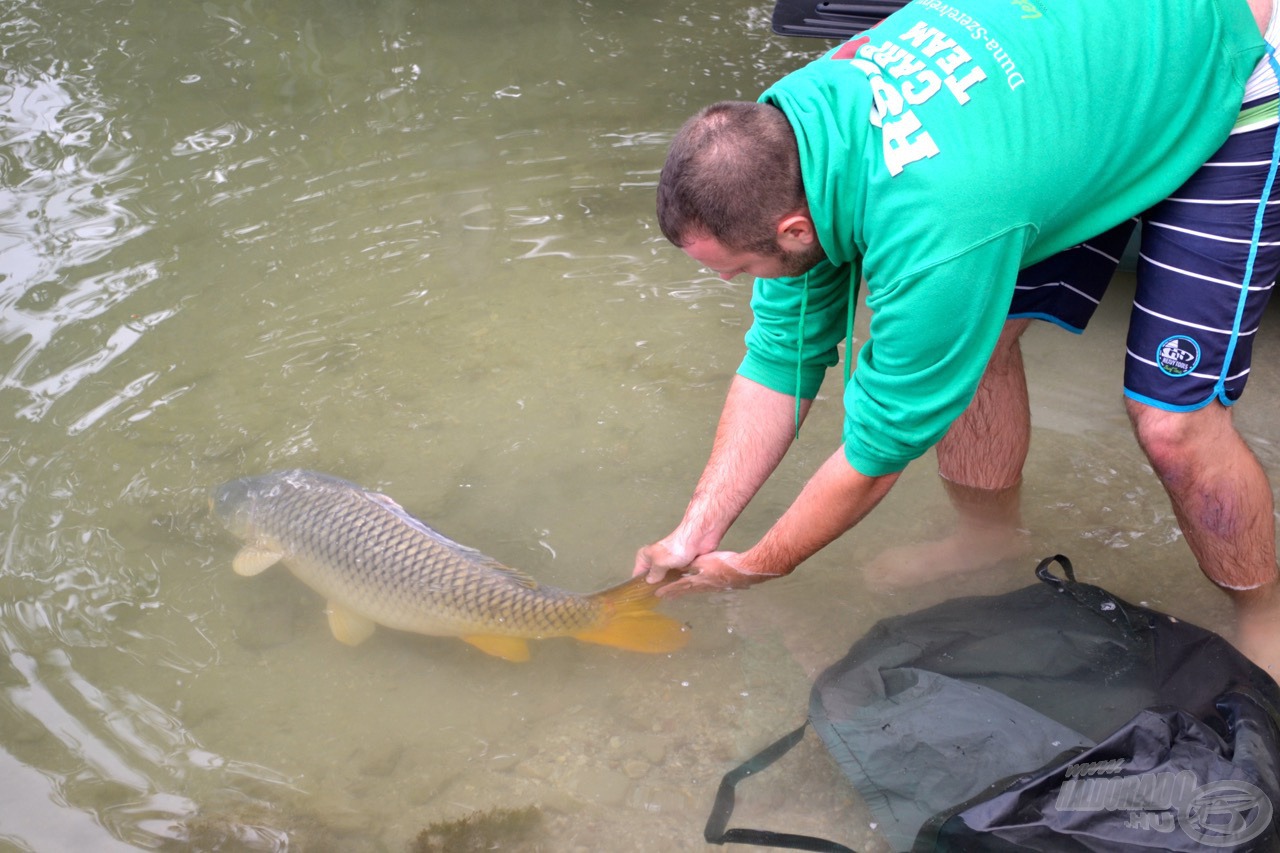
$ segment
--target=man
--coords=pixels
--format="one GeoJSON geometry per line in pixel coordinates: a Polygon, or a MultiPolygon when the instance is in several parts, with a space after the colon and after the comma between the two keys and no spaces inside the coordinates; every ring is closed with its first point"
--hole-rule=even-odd
{"type": "Polygon", "coordinates": [[[926,555],[978,564],[1017,550],[1017,489],[1029,439],[1029,413],[1018,339],[1032,318],[1082,332],[1139,215],[1143,216],[1143,249],[1126,362],[1125,399],[1139,441],[1169,494],[1185,535],[1205,574],[1232,597],[1240,620],[1240,646],[1262,665],[1280,664],[1280,617],[1270,485],[1231,422],[1229,405],[1242,393],[1254,331],[1280,264],[1280,219],[1267,208],[1276,160],[1276,66],[1266,45],[1278,33],[1271,0],[1017,0],[916,0],[873,29],[774,84],[756,104],[716,103],[687,122],[674,141],[658,187],[659,222],[669,240],[726,280],[744,272],[756,278],[746,356],[729,390],[710,457],[680,524],[667,537],[639,550],[634,571],[657,583],[671,568],[685,572],[661,594],[740,587],[784,575],[860,521],[886,494],[906,465],[936,444],[940,473],[961,516],[960,528],[926,555]],[[846,387],[844,441],[760,541],[742,553],[717,551],[723,535],[781,460],[851,325],[856,284],[865,276],[871,332],[846,387]]]}

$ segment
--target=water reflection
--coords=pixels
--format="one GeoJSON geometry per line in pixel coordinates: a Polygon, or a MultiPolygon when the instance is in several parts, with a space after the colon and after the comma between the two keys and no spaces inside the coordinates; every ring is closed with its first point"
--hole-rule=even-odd
{"type": "MultiPolygon", "coordinates": [[[[185,838],[184,824],[201,809],[201,804],[171,791],[200,789],[190,777],[211,773],[291,788],[287,780],[267,768],[227,760],[200,747],[177,718],[119,684],[101,688],[75,668],[69,652],[52,647],[37,657],[22,647],[15,632],[0,629],[0,643],[7,661],[0,714],[7,737],[0,764],[6,765],[4,807],[7,837],[26,840],[34,849],[129,849],[81,814],[57,808],[56,803],[73,803],[93,814],[120,839],[155,847],[157,842],[185,838]],[[146,823],[121,825],[106,816],[134,811],[142,802],[147,804],[146,823]]],[[[0,612],[2,621],[38,634],[45,617],[28,605],[0,612]]]]}
{"type": "MultiPolygon", "coordinates": [[[[104,329],[96,342],[81,344],[72,364],[51,354],[56,341],[69,327],[86,327],[158,277],[154,266],[98,272],[73,280],[70,270],[86,270],[149,227],[132,209],[136,188],[128,179],[132,157],[120,144],[109,116],[113,105],[99,94],[91,77],[70,72],[59,78],[20,67],[9,71],[0,98],[6,121],[0,127],[5,204],[0,207],[0,341],[8,358],[0,384],[0,399],[17,404],[18,416],[38,422],[58,398],[104,367],[135,342],[138,333],[127,324],[104,329]]],[[[140,323],[157,322],[164,317],[150,317],[140,323]]]]}

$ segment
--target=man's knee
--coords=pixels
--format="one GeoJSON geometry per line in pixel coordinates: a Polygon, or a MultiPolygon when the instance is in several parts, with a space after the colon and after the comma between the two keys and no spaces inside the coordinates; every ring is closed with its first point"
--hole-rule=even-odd
{"type": "Polygon", "coordinates": [[[1197,465],[1205,452],[1212,452],[1213,445],[1222,439],[1225,433],[1233,430],[1229,409],[1215,402],[1194,411],[1174,412],[1161,409],[1126,398],[1126,408],[1139,444],[1158,474],[1165,480],[1180,478],[1181,473],[1197,465]]]}

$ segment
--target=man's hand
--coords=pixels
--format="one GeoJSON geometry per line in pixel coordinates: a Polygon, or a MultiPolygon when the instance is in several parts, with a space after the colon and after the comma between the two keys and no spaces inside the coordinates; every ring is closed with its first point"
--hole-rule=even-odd
{"type": "Polygon", "coordinates": [[[742,589],[778,577],[782,577],[785,573],[754,572],[744,568],[742,554],[728,551],[717,551],[697,557],[685,570],[685,575],[661,587],[655,594],[661,598],[673,598],[692,592],[702,592],[727,589],[742,589]]]}
{"type": "Polygon", "coordinates": [[[679,542],[676,535],[673,534],[664,539],[640,549],[636,555],[633,577],[645,574],[649,583],[660,583],[666,578],[669,572],[676,571],[683,572],[694,560],[698,555],[694,549],[679,542]]]}

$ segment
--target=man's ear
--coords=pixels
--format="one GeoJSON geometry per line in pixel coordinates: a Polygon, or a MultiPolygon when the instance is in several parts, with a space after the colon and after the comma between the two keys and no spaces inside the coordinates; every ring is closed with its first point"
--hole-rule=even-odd
{"type": "Polygon", "coordinates": [[[777,237],[780,248],[786,251],[796,251],[806,249],[813,245],[817,239],[813,223],[806,212],[798,212],[786,216],[780,221],[777,227],[777,237]]]}

